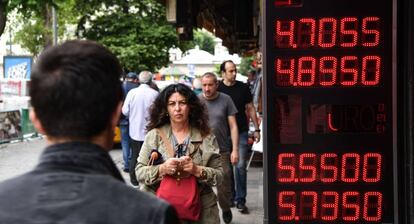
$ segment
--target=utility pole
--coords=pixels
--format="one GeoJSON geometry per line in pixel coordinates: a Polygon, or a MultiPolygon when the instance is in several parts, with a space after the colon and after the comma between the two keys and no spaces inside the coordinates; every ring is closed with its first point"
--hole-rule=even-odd
{"type": "Polygon", "coordinates": [[[13,54],[12,49],[12,30],[13,29],[9,28],[9,55],[12,55],[13,54]]]}
{"type": "Polygon", "coordinates": [[[53,37],[53,45],[57,45],[58,34],[57,21],[57,15],[55,6],[52,6],[52,21],[53,37]]]}

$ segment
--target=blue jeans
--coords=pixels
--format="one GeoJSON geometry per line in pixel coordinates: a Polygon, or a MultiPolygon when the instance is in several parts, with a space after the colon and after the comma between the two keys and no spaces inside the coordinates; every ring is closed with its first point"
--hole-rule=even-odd
{"type": "Polygon", "coordinates": [[[118,127],[120,127],[121,137],[121,145],[123,154],[124,168],[125,169],[129,169],[129,161],[131,158],[130,138],[129,135],[129,125],[122,125],[122,124],[118,127]]]}
{"type": "Polygon", "coordinates": [[[248,132],[246,131],[247,132],[243,132],[239,133],[239,159],[238,163],[235,168],[235,184],[236,192],[235,199],[236,203],[244,204],[246,203],[247,187],[247,171],[246,169],[247,165],[246,158],[248,151],[248,132]]]}

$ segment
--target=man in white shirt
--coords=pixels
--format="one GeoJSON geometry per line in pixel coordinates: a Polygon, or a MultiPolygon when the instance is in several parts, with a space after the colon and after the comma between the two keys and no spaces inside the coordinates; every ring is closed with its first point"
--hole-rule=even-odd
{"type": "Polygon", "coordinates": [[[142,71],[139,75],[140,86],[129,91],[127,95],[122,108],[122,112],[129,120],[129,133],[131,140],[131,148],[132,152],[130,164],[130,180],[132,185],[138,186],[138,182],[136,178],[135,169],[136,164],[139,153],[145,137],[146,131],[147,119],[149,115],[149,108],[159,93],[155,90],[150,87],[152,80],[152,74],[148,71],[142,71]]]}

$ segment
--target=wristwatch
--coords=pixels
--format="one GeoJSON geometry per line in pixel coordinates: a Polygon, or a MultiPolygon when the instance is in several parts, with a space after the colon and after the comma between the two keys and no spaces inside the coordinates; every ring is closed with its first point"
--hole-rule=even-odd
{"type": "Polygon", "coordinates": [[[261,132],[261,130],[260,129],[256,129],[255,132],[261,132]]]}
{"type": "Polygon", "coordinates": [[[208,179],[207,178],[207,171],[203,168],[201,168],[200,175],[199,179],[200,178],[202,180],[208,179]]]}

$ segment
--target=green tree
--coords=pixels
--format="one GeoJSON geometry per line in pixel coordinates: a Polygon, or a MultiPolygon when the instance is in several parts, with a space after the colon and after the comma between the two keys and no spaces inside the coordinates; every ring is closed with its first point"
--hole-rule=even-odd
{"type": "Polygon", "coordinates": [[[33,55],[37,55],[43,50],[45,41],[44,39],[44,35],[43,35],[45,32],[43,22],[38,19],[34,19],[36,20],[31,20],[31,21],[24,24],[23,23],[22,29],[15,33],[14,41],[19,42],[22,47],[26,49],[33,55]]]}
{"type": "Polygon", "coordinates": [[[200,48],[200,49],[208,52],[212,54],[214,54],[214,49],[215,45],[214,41],[215,37],[210,32],[200,29],[194,29],[193,32],[194,39],[190,41],[181,41],[179,47],[183,52],[188,51],[186,50],[193,49],[197,44],[200,48]]]}
{"type": "Polygon", "coordinates": [[[7,20],[7,16],[8,12],[7,8],[8,4],[8,0],[0,0],[0,38],[3,33],[5,29],[7,20]]]}
{"type": "Polygon", "coordinates": [[[58,36],[61,37],[67,32],[67,24],[71,24],[76,23],[76,19],[80,13],[73,9],[76,3],[76,0],[48,0],[50,1],[11,0],[9,7],[14,7],[17,13],[17,23],[21,25],[15,34],[15,41],[19,43],[23,47],[29,50],[34,55],[36,55],[46,47],[52,45],[53,41],[52,22],[52,7],[55,7],[58,20],[58,36]]]}
{"type": "Polygon", "coordinates": [[[165,8],[159,3],[154,0],[136,1],[130,1],[128,8],[124,5],[113,8],[105,8],[97,15],[84,18],[89,27],[79,24],[78,25],[81,36],[101,43],[107,46],[117,55],[126,71],[140,71],[145,69],[153,71],[168,64],[168,49],[177,45],[177,37],[174,28],[165,21],[165,8]]]}
{"type": "Polygon", "coordinates": [[[215,67],[214,71],[217,76],[221,78],[222,76],[220,69],[220,64],[217,64],[213,67],[215,67]]]}
{"type": "Polygon", "coordinates": [[[215,37],[210,33],[207,31],[201,30],[197,30],[195,33],[194,37],[194,41],[200,48],[201,49],[206,51],[212,54],[214,54],[214,49],[215,45],[214,40],[215,37]]]}
{"type": "MultiPolygon", "coordinates": [[[[52,45],[53,41],[52,32],[52,7],[58,8],[58,3],[64,2],[64,0],[10,0],[8,7],[9,12],[12,9],[17,11],[20,15],[21,14],[24,22],[25,28],[34,28],[31,26],[27,26],[30,20],[35,20],[36,28],[41,24],[44,26],[40,34],[43,41],[43,46],[46,47],[52,45]]],[[[37,28],[36,31],[40,31],[37,28]]],[[[32,46],[30,48],[34,49],[32,46]]]]}
{"type": "Polygon", "coordinates": [[[252,63],[254,59],[254,56],[249,56],[247,57],[243,57],[240,64],[239,69],[239,73],[246,76],[248,72],[248,71],[252,69],[252,63]]]}
{"type": "Polygon", "coordinates": [[[16,8],[21,18],[19,19],[23,25],[21,30],[17,32],[15,39],[25,48],[35,55],[51,43],[52,32],[45,20],[47,16],[43,15],[49,13],[44,9],[52,5],[57,9],[60,37],[68,33],[67,27],[72,24],[77,29],[70,35],[80,38],[85,38],[97,41],[109,47],[119,58],[126,71],[139,71],[145,69],[154,70],[168,63],[168,49],[173,46],[177,46],[177,38],[174,28],[165,21],[165,8],[155,0],[10,0],[10,5],[16,8]]]}

